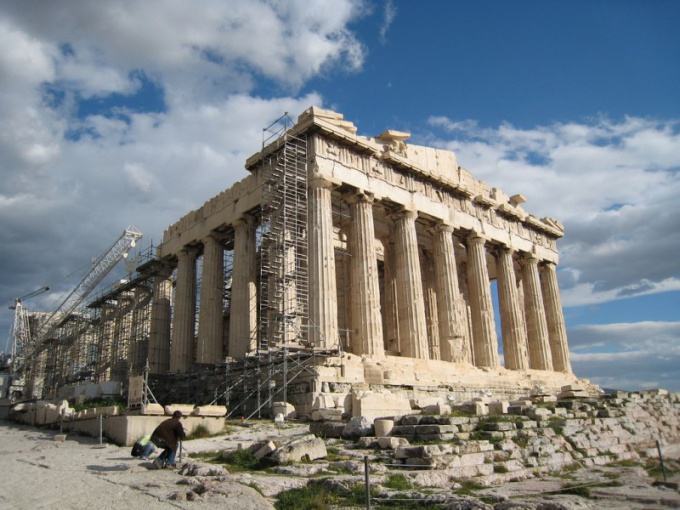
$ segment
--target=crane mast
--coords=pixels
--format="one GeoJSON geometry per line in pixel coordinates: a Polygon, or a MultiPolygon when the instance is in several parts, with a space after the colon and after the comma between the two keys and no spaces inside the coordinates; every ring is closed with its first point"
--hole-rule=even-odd
{"type": "Polygon", "coordinates": [[[94,262],[90,271],[73,290],[61,304],[49,317],[43,324],[32,341],[30,352],[25,354],[27,359],[39,352],[46,342],[54,333],[82,303],[85,299],[122,258],[126,258],[130,249],[135,246],[137,241],[143,236],[134,226],[129,226],[94,262]]]}

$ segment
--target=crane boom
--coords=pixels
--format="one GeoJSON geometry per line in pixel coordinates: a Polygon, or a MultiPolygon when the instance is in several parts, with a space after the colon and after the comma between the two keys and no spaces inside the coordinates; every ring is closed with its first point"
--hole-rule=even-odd
{"type": "Polygon", "coordinates": [[[66,321],[69,316],[95,288],[112,269],[121,258],[127,257],[128,252],[143,235],[134,226],[129,226],[99,257],[93,264],[92,268],[89,272],[54,312],[48,318],[38,332],[33,343],[33,351],[40,349],[42,343],[52,335],[58,327],[66,321]]]}

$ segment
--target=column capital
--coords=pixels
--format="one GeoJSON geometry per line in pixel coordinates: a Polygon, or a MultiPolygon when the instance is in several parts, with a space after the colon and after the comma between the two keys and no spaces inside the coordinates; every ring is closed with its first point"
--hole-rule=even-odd
{"type": "Polygon", "coordinates": [[[187,256],[191,256],[195,257],[200,253],[200,249],[198,246],[192,245],[186,245],[182,247],[182,248],[178,253],[178,258],[180,255],[187,256]]]}
{"type": "Polygon", "coordinates": [[[392,216],[397,219],[401,219],[401,218],[414,220],[418,217],[418,213],[416,210],[410,209],[406,207],[402,207],[402,208],[392,213],[392,216]]]}
{"type": "Polygon", "coordinates": [[[247,214],[243,214],[242,216],[236,219],[231,222],[231,226],[236,227],[240,226],[246,224],[244,225],[252,226],[255,222],[255,218],[253,215],[247,214]]]}
{"type": "Polygon", "coordinates": [[[539,271],[556,270],[557,264],[551,261],[545,260],[544,260],[539,263],[539,271]]]}
{"type": "Polygon", "coordinates": [[[373,204],[375,199],[373,193],[366,192],[360,191],[347,195],[346,199],[349,204],[362,203],[366,203],[373,204]]]}
{"type": "Polygon", "coordinates": [[[443,222],[439,222],[434,226],[434,230],[437,232],[444,232],[451,233],[451,235],[454,231],[454,226],[448,223],[443,222]]]}
{"type": "Polygon", "coordinates": [[[473,231],[468,235],[466,239],[469,244],[474,245],[484,245],[487,243],[487,239],[481,234],[473,231]]]}
{"type": "Polygon", "coordinates": [[[331,190],[341,185],[340,181],[330,176],[318,173],[313,173],[308,180],[309,187],[314,188],[325,188],[331,190]]]}
{"type": "Polygon", "coordinates": [[[207,242],[213,241],[219,243],[223,242],[231,237],[226,234],[227,233],[212,231],[207,235],[201,239],[202,244],[205,246],[207,242]]]}

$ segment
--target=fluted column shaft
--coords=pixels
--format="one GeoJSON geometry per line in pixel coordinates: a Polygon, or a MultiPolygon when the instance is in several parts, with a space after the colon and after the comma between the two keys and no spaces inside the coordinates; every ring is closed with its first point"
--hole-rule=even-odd
{"type": "Polygon", "coordinates": [[[428,351],[430,359],[440,360],[441,356],[440,335],[438,319],[438,304],[437,285],[433,262],[431,254],[427,252],[421,252],[421,257],[420,261],[423,280],[423,285],[426,325],[428,337],[428,351]]]}
{"type": "Polygon", "coordinates": [[[454,228],[449,225],[438,225],[434,235],[434,266],[437,288],[437,302],[440,339],[441,359],[445,361],[456,362],[465,362],[465,356],[462,314],[460,310],[461,300],[452,234],[454,228]]]}
{"type": "Polygon", "coordinates": [[[247,353],[256,351],[257,343],[257,314],[256,271],[255,263],[256,255],[255,230],[254,218],[246,216],[234,223],[234,249],[232,279],[232,288],[230,306],[229,356],[235,358],[243,358],[247,353]]]}
{"type": "Polygon", "coordinates": [[[384,357],[382,317],[380,311],[380,297],[378,272],[375,245],[375,236],[372,207],[373,198],[359,193],[350,200],[350,212],[352,223],[350,230],[351,278],[353,286],[351,296],[353,329],[356,333],[352,343],[352,351],[358,355],[365,355],[377,357],[384,357]]]}
{"type": "Polygon", "coordinates": [[[222,345],[223,329],[223,299],[224,277],[224,250],[220,241],[211,234],[203,239],[204,251],[201,284],[199,322],[196,359],[198,363],[214,363],[223,361],[223,349],[222,345]]]}
{"type": "Polygon", "coordinates": [[[540,275],[541,285],[548,326],[548,330],[550,349],[552,355],[553,369],[560,372],[571,373],[572,371],[568,346],[565,322],[561,302],[555,264],[547,262],[541,266],[540,275]]]}
{"type": "Polygon", "coordinates": [[[498,346],[488,272],[484,238],[475,236],[468,239],[468,278],[473,336],[472,342],[473,358],[474,364],[479,367],[494,367],[499,365],[498,346]]]}
{"type": "Polygon", "coordinates": [[[193,361],[193,350],[195,325],[196,279],[196,250],[185,248],[179,252],[175,296],[170,363],[170,371],[174,373],[184,373],[190,368],[193,361]]]}
{"type": "Polygon", "coordinates": [[[417,213],[413,211],[404,211],[395,217],[395,246],[397,297],[399,320],[399,328],[402,356],[425,359],[429,358],[427,339],[427,333],[421,271],[419,259],[415,221],[417,213]]]}
{"type": "Polygon", "coordinates": [[[540,370],[552,370],[553,366],[548,337],[548,329],[539,280],[538,267],[538,260],[532,256],[524,258],[522,271],[525,307],[525,312],[527,331],[529,350],[530,368],[540,370]]]}
{"type": "Polygon", "coordinates": [[[526,331],[522,314],[522,308],[519,299],[513,262],[512,250],[505,248],[499,248],[497,255],[498,290],[502,336],[504,349],[505,367],[512,370],[525,370],[529,368],[528,350],[526,344],[526,331]]]}
{"type": "Polygon", "coordinates": [[[384,326],[386,342],[386,349],[394,353],[399,353],[400,349],[397,304],[394,245],[391,239],[386,237],[382,239],[384,250],[384,297],[385,309],[383,314],[384,318],[384,326]]]}
{"type": "Polygon", "coordinates": [[[151,313],[150,336],[148,350],[148,357],[150,373],[154,374],[165,373],[169,371],[170,367],[170,352],[171,312],[171,305],[172,285],[168,273],[158,273],[154,280],[153,297],[153,301],[151,313]]]}
{"type": "Polygon", "coordinates": [[[327,349],[337,345],[338,337],[338,307],[336,281],[336,270],[333,240],[333,230],[331,200],[331,183],[321,178],[314,178],[309,181],[310,189],[309,196],[308,243],[309,283],[309,315],[310,325],[309,338],[313,345],[320,348],[327,349]]]}

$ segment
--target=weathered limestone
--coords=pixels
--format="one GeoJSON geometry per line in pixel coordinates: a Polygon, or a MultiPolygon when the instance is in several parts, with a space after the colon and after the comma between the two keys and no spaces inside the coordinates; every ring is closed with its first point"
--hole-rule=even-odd
{"type": "Polygon", "coordinates": [[[193,348],[195,321],[196,279],[196,249],[188,248],[181,251],[178,255],[178,266],[175,296],[175,308],[173,318],[173,333],[171,346],[170,367],[170,372],[177,373],[187,372],[193,362],[194,353],[193,348]]]}
{"type": "Polygon", "coordinates": [[[223,318],[222,309],[223,277],[223,261],[224,257],[222,244],[215,235],[210,235],[203,239],[203,264],[200,299],[200,316],[197,343],[196,362],[201,363],[215,363],[223,360],[222,345],[223,318]]]}
{"type": "Polygon", "coordinates": [[[435,261],[434,265],[437,285],[437,293],[440,297],[437,301],[440,339],[441,359],[445,361],[458,362],[465,362],[465,356],[464,335],[463,331],[464,325],[460,320],[462,314],[459,308],[461,304],[455,256],[452,237],[453,227],[445,224],[439,224],[435,231],[434,255],[435,261]]]}
{"type": "Polygon", "coordinates": [[[257,326],[256,322],[257,314],[255,257],[256,253],[254,220],[251,216],[247,215],[234,222],[234,261],[232,287],[230,329],[228,354],[232,357],[241,357],[255,349],[256,345],[257,326]]]}
{"type": "Polygon", "coordinates": [[[524,258],[523,263],[523,282],[529,351],[530,368],[540,370],[552,370],[552,360],[548,338],[547,324],[539,280],[538,269],[538,259],[531,255],[524,258]]]}
{"type": "Polygon", "coordinates": [[[488,272],[486,262],[485,241],[482,237],[474,235],[468,239],[469,279],[469,286],[473,333],[473,360],[476,367],[493,367],[499,365],[498,349],[492,303],[490,293],[488,272]]]}
{"type": "Polygon", "coordinates": [[[153,303],[151,311],[150,332],[148,355],[150,373],[154,374],[165,373],[169,370],[170,362],[170,326],[172,286],[170,280],[170,272],[166,269],[163,271],[159,271],[154,280],[153,295],[153,303]]]}
{"type": "Polygon", "coordinates": [[[562,309],[558,286],[555,264],[547,262],[540,267],[540,278],[548,328],[548,333],[554,371],[571,373],[571,368],[564,317],[562,309]]]}
{"type": "Polygon", "coordinates": [[[328,349],[338,346],[337,298],[335,262],[333,242],[333,230],[331,198],[332,183],[323,178],[312,178],[309,182],[309,225],[308,230],[310,234],[308,244],[309,249],[310,301],[310,342],[319,348],[328,349]]]}
{"type": "MultiPolygon", "coordinates": [[[[177,268],[170,371],[185,372],[192,364],[248,358],[257,351],[258,334],[267,346],[325,353],[313,376],[299,385],[314,396],[292,398],[301,415],[350,413],[350,406],[312,406],[321,384],[367,384],[387,388],[453,386],[458,397],[486,391],[511,399],[539,384],[552,393],[577,380],[571,369],[555,268],[558,258],[556,242],[564,233],[557,220],[536,218],[522,210],[522,195],[509,196],[479,180],[459,164],[453,152],[407,143],[409,134],[389,130],[374,138],[358,136],[356,127],[337,113],[310,107],[288,134],[306,141],[299,160],[292,162],[291,189],[282,190],[286,200],[304,200],[305,208],[291,217],[304,219],[301,225],[281,224],[274,231],[263,206],[270,195],[262,191],[287,180],[271,173],[277,161],[291,157],[280,139],[248,159],[245,166],[252,174],[183,217],[166,231],[159,253],[160,262],[177,268]],[[203,245],[203,274],[196,355],[192,351],[195,328],[191,308],[195,303],[195,247],[203,245]],[[233,238],[233,266],[230,283],[213,280],[220,271],[215,238],[222,238],[227,250],[233,238]],[[491,292],[496,279],[503,338],[497,338],[491,292]],[[218,310],[216,289],[231,291],[229,309],[218,310]],[[285,285],[268,295],[262,287],[286,280],[285,285]],[[279,265],[262,271],[262,258],[279,265]],[[265,245],[260,239],[269,231],[274,241],[265,245]],[[500,361],[498,342],[503,341],[504,367],[500,361]],[[257,316],[269,322],[258,332],[257,316]],[[216,349],[226,339],[226,353],[216,349]],[[219,331],[228,323],[228,336],[219,331]],[[302,272],[302,280],[288,279],[302,272]]],[[[158,278],[153,315],[160,318],[169,316],[162,280],[158,278]]],[[[161,354],[168,328],[151,328],[151,343],[161,354]]],[[[152,370],[163,372],[163,362],[151,362],[152,370]]],[[[481,401],[479,413],[489,411],[481,401]]],[[[438,408],[454,403],[441,401],[438,408]]]]}
{"type": "Polygon", "coordinates": [[[529,362],[526,344],[526,331],[518,294],[511,250],[501,247],[497,252],[498,284],[499,300],[505,363],[505,367],[512,370],[524,370],[529,368],[529,362]]]}
{"type": "Polygon", "coordinates": [[[401,354],[408,357],[428,359],[429,355],[422,282],[422,278],[418,253],[415,223],[416,212],[405,210],[395,216],[395,241],[396,279],[400,337],[401,345],[401,354]]]}
{"type": "Polygon", "coordinates": [[[375,255],[375,238],[372,209],[373,198],[367,195],[361,194],[352,197],[350,208],[352,223],[350,227],[351,280],[354,293],[352,300],[352,319],[356,336],[351,341],[352,351],[356,354],[365,354],[369,356],[384,357],[382,321],[380,312],[379,287],[377,265],[375,255]]]}

